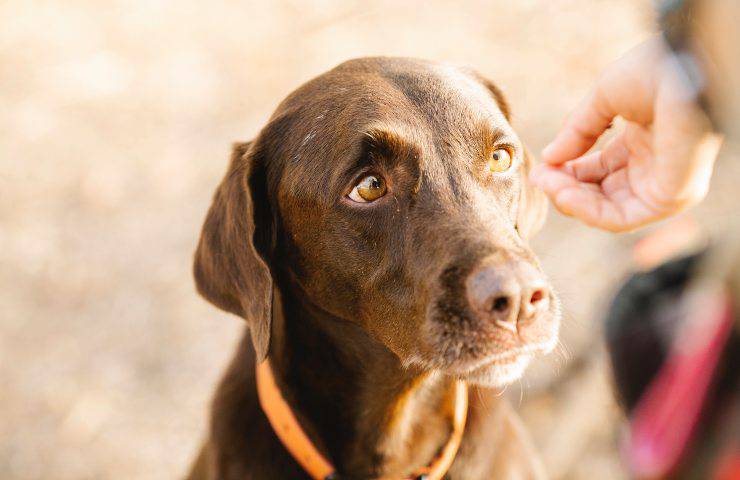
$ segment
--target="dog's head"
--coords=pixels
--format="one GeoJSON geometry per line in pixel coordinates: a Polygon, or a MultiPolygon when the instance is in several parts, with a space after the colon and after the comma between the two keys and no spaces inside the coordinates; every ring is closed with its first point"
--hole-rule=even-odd
{"type": "Polygon", "coordinates": [[[473,71],[412,59],[371,58],[348,61],[302,86],[283,102],[253,142],[236,145],[228,173],[219,188],[207,217],[194,263],[198,290],[215,305],[248,319],[259,360],[266,356],[269,345],[273,279],[280,274],[314,307],[360,327],[398,356],[402,363],[440,371],[486,385],[501,385],[519,377],[533,354],[553,348],[559,324],[559,303],[525,240],[543,223],[546,201],[526,183],[529,156],[508,121],[509,112],[499,89],[473,71]]]}

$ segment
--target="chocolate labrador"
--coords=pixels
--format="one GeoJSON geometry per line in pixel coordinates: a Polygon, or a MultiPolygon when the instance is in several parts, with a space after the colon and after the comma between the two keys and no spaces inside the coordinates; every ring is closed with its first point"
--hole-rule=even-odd
{"type": "Polygon", "coordinates": [[[235,145],[229,167],[207,215],[195,257],[194,274],[199,292],[215,306],[244,318],[249,328],[215,395],[209,437],[190,474],[190,479],[309,479],[278,439],[259,404],[255,381],[255,364],[269,357],[277,385],[309,438],[335,467],[339,479],[401,478],[429,463],[450,435],[449,402],[454,380],[464,379],[472,390],[462,445],[445,479],[540,478],[543,473],[518,419],[495,390],[519,378],[533,355],[553,349],[559,326],[559,303],[526,240],[544,221],[545,200],[525,182],[529,162],[525,149],[509,123],[509,108],[497,87],[472,70],[421,60],[397,58],[363,58],[349,61],[303,85],[284,100],[254,141],[235,145]]]}

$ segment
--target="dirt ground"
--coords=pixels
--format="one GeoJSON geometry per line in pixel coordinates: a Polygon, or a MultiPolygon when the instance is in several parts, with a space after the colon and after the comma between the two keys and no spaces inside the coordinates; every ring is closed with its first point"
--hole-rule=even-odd
{"type": "MultiPolygon", "coordinates": [[[[242,321],[215,310],[195,294],[190,272],[191,257],[212,192],[225,170],[230,142],[252,138],[282,97],[302,82],[348,58],[370,55],[414,56],[471,65],[500,85],[513,104],[515,128],[536,153],[553,135],[565,114],[581,97],[604,65],[655,30],[651,2],[644,0],[574,0],[362,2],[358,1],[200,2],[66,0],[62,2],[7,0],[0,2],[0,400],[0,479],[166,479],[182,475],[203,436],[209,397],[242,329],[242,321]]],[[[640,235],[617,236],[593,231],[553,213],[535,245],[563,298],[566,315],[560,350],[535,365],[524,380],[506,392],[522,412],[554,479],[625,479],[617,453],[621,421],[610,394],[599,341],[598,313],[629,266],[629,247],[640,235]]],[[[735,213],[740,163],[723,160],[710,199],[698,211],[711,232],[735,213]]]]}

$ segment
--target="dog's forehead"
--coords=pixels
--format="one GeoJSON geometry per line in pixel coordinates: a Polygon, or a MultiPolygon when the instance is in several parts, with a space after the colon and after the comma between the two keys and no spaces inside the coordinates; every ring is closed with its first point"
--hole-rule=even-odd
{"type": "Polygon", "coordinates": [[[464,129],[469,122],[484,121],[497,126],[508,125],[507,120],[492,92],[469,71],[454,65],[411,59],[381,57],[349,61],[335,69],[340,78],[346,73],[349,78],[345,79],[352,85],[344,93],[365,96],[375,104],[373,109],[379,120],[409,121],[417,124],[425,123],[435,130],[434,134],[442,134],[444,130],[464,129]]]}
{"type": "MultiPolygon", "coordinates": [[[[483,130],[500,132],[512,139],[516,137],[493,92],[469,71],[452,65],[412,59],[378,57],[350,60],[309,82],[291,94],[280,106],[273,117],[291,117],[290,129],[279,129],[289,134],[282,138],[284,156],[282,185],[286,190],[302,191],[306,175],[323,177],[333,180],[341,174],[341,166],[352,161],[364,138],[371,132],[387,130],[419,146],[429,159],[445,148],[471,148],[482,141],[483,130]]],[[[446,154],[445,158],[462,157],[446,154]]]]}
{"type": "Polygon", "coordinates": [[[486,120],[495,124],[506,124],[506,119],[500,107],[489,89],[466,71],[455,66],[446,64],[429,64],[417,69],[396,69],[388,71],[388,79],[429,119],[451,127],[473,120],[486,120]]]}
{"type": "Polygon", "coordinates": [[[464,126],[472,121],[485,121],[495,126],[508,127],[507,119],[492,91],[470,70],[453,65],[415,59],[387,57],[371,57],[350,60],[317,77],[294,92],[283,102],[276,113],[287,111],[299,112],[303,118],[300,125],[317,127],[361,130],[365,124],[376,122],[404,122],[418,125],[426,123],[433,128],[451,129],[464,126]]]}

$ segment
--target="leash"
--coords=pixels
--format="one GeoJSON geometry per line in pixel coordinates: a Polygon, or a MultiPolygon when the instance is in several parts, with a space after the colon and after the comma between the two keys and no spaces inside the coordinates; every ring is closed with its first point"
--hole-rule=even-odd
{"type": "MultiPolygon", "coordinates": [[[[316,480],[340,480],[333,466],[317,449],[301,427],[290,407],[282,395],[275,381],[268,358],[256,366],[256,380],[258,395],[261,406],[273,429],[283,445],[309,476],[316,480]]],[[[441,452],[429,465],[403,480],[441,480],[452,465],[461,442],[466,422],[468,407],[468,389],[466,383],[458,380],[455,384],[455,402],[453,418],[453,431],[441,452]]]]}

